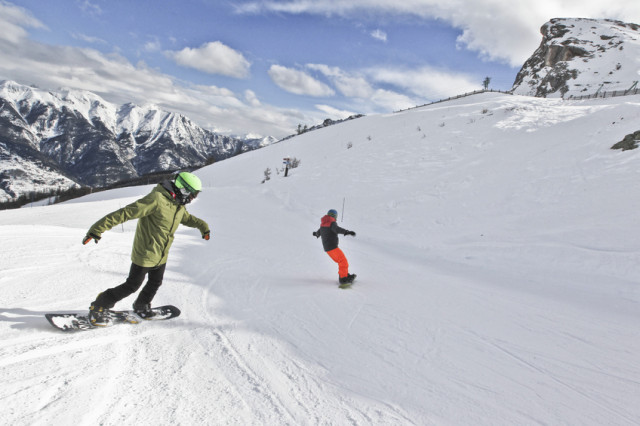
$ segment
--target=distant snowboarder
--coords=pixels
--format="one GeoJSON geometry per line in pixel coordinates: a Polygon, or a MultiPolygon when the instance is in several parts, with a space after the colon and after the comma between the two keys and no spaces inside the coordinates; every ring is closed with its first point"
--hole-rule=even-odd
{"type": "Polygon", "coordinates": [[[104,232],[131,219],[139,219],[136,230],[131,257],[132,263],[128,277],[123,284],[100,293],[90,307],[89,317],[92,325],[97,326],[111,325],[109,311],[119,301],[137,291],[148,273],[148,281],[133,304],[133,311],[143,318],[148,318],[156,314],[149,306],[162,282],[169,251],[176,231],[180,224],[199,229],[203,239],[210,240],[210,229],[206,222],[188,213],[184,206],[197,197],[202,187],[200,179],[192,173],[180,172],[174,178],[157,185],[148,195],[118,210],[107,215],[92,225],[82,242],[86,245],[93,239],[97,244],[104,232]]]}
{"type": "Polygon", "coordinates": [[[355,274],[349,274],[349,265],[346,257],[342,251],[338,246],[339,241],[338,234],[356,236],[356,233],[342,228],[337,225],[337,220],[338,212],[332,208],[326,215],[321,218],[321,225],[319,229],[313,232],[313,236],[318,238],[322,236],[322,242],[325,252],[339,265],[339,284],[344,285],[353,283],[356,276],[355,274]]]}

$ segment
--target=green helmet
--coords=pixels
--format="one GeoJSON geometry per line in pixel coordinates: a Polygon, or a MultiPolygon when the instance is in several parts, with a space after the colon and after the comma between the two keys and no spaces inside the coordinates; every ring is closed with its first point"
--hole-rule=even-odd
{"type": "Polygon", "coordinates": [[[192,173],[186,172],[181,172],[176,175],[175,180],[176,187],[180,189],[184,188],[192,194],[196,195],[202,189],[202,185],[200,179],[192,173]]]}
{"type": "Polygon", "coordinates": [[[182,205],[187,204],[196,198],[202,187],[200,179],[192,173],[184,172],[180,172],[175,177],[174,182],[178,195],[176,198],[182,205]]]}

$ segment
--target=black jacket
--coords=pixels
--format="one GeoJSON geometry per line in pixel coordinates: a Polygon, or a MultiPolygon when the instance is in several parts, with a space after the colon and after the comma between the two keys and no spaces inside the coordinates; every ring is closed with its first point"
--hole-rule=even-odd
{"type": "Polygon", "coordinates": [[[325,215],[321,220],[321,224],[320,228],[316,231],[315,235],[322,238],[323,247],[325,252],[330,251],[338,247],[339,240],[338,238],[338,234],[346,235],[349,231],[338,226],[335,218],[328,215],[325,215]]]}

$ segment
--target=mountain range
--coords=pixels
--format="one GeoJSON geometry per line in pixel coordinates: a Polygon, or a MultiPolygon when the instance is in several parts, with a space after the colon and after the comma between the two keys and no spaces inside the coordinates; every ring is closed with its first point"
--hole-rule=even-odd
{"type": "Polygon", "coordinates": [[[161,110],[155,105],[138,106],[130,103],[118,106],[108,102],[92,92],[77,90],[47,91],[10,81],[1,81],[0,89],[0,200],[12,199],[28,191],[44,191],[80,186],[100,187],[152,173],[182,169],[191,169],[274,143],[276,138],[241,138],[221,135],[202,128],[181,114],[161,110]]]}

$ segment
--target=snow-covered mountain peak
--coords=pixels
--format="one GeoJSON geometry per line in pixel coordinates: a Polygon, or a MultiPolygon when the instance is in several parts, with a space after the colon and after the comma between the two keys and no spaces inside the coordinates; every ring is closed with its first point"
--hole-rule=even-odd
{"type": "Polygon", "coordinates": [[[117,130],[119,133],[126,132],[134,135],[143,132],[156,132],[161,129],[166,127],[166,124],[177,114],[158,109],[158,107],[152,104],[136,105],[128,103],[124,105],[117,110],[117,130]]]}
{"type": "Polygon", "coordinates": [[[278,139],[272,136],[267,136],[265,137],[261,135],[249,133],[242,137],[242,140],[246,143],[254,147],[255,148],[259,148],[268,146],[277,143],[278,139]]]}
{"type": "Polygon", "coordinates": [[[22,97],[27,93],[32,91],[30,87],[22,85],[10,80],[2,80],[0,83],[0,96],[5,97],[3,98],[10,97],[22,97]]]}
{"type": "Polygon", "coordinates": [[[92,92],[86,90],[70,89],[64,89],[60,91],[59,90],[58,95],[63,102],[80,105],[85,104],[91,105],[97,103],[101,103],[105,104],[107,103],[103,98],[96,94],[92,92]]]}
{"type": "Polygon", "coordinates": [[[32,105],[37,103],[53,105],[60,105],[59,101],[57,101],[56,96],[50,92],[45,91],[8,80],[0,81],[0,98],[10,102],[15,107],[26,104],[32,105]]]}
{"type": "Polygon", "coordinates": [[[116,122],[114,118],[117,110],[116,106],[106,101],[98,95],[92,92],[86,90],[66,89],[54,95],[59,97],[61,104],[81,114],[86,118],[88,122],[93,122],[94,118],[100,121],[110,129],[115,129],[116,122]]]}
{"type": "Polygon", "coordinates": [[[628,90],[640,81],[640,25],[604,19],[566,18],[555,18],[544,24],[540,30],[543,38],[539,47],[525,63],[516,78],[512,91],[517,94],[547,97],[564,97],[591,94],[601,91],[628,90]]]}

